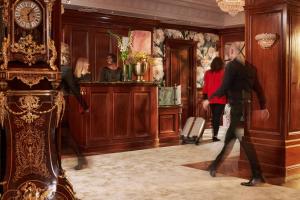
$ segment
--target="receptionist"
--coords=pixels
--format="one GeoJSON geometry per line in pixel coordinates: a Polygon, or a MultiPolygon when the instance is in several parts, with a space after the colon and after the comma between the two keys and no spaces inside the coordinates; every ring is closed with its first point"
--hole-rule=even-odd
{"type": "Polygon", "coordinates": [[[116,61],[117,63],[116,55],[112,54],[108,54],[107,59],[106,57],[107,65],[107,66],[102,69],[100,76],[100,81],[103,82],[114,82],[121,81],[122,75],[122,69],[118,67],[116,61]]]}

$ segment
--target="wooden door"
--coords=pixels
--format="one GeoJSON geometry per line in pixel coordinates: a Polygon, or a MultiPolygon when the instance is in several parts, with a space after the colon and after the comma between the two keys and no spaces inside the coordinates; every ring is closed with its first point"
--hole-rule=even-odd
{"type": "Polygon", "coordinates": [[[196,94],[197,96],[196,89],[196,68],[195,64],[196,54],[195,56],[196,50],[196,43],[192,41],[182,40],[166,40],[166,69],[164,70],[166,74],[166,85],[168,86],[181,85],[181,91],[182,113],[182,125],[184,125],[188,117],[196,115],[196,94]]]}

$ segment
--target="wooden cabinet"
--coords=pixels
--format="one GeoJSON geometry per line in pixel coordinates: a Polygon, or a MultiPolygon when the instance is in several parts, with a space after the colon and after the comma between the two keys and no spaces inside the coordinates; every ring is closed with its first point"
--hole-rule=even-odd
{"type": "Polygon", "coordinates": [[[167,142],[175,140],[179,140],[180,133],[181,129],[181,125],[180,124],[181,120],[182,106],[180,105],[173,105],[171,106],[160,106],[159,109],[159,141],[162,142],[167,142]]]}
{"type": "Polygon", "coordinates": [[[80,114],[79,105],[74,97],[69,98],[69,122],[71,134],[73,134],[76,140],[84,152],[119,150],[125,150],[137,146],[145,146],[153,145],[158,142],[158,101],[157,95],[158,91],[156,85],[152,83],[128,83],[85,83],[81,85],[81,92],[89,106],[89,112],[80,114]]]}

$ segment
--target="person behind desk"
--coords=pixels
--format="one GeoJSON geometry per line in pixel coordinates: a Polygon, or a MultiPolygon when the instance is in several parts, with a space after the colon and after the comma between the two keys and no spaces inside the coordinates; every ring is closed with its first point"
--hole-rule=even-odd
{"type": "MultiPolygon", "coordinates": [[[[62,81],[61,86],[65,92],[65,93],[69,94],[73,94],[84,112],[88,112],[89,108],[87,104],[80,93],[80,89],[79,82],[85,81],[89,81],[91,80],[91,76],[89,70],[89,63],[87,59],[85,58],[79,58],[76,63],[76,66],[73,74],[72,69],[72,68],[68,66],[62,65],[61,69],[62,73],[62,81]]],[[[76,171],[85,168],[87,165],[87,161],[86,159],[80,150],[70,131],[69,132],[68,136],[71,143],[72,148],[75,152],[78,158],[78,163],[75,167],[76,171]]],[[[68,125],[71,126],[71,124],[68,125]]]]}
{"type": "Polygon", "coordinates": [[[100,76],[100,81],[103,82],[112,82],[121,81],[122,75],[122,69],[117,66],[117,59],[115,55],[113,54],[108,54],[107,59],[106,57],[107,65],[107,66],[102,69],[100,76]]]}

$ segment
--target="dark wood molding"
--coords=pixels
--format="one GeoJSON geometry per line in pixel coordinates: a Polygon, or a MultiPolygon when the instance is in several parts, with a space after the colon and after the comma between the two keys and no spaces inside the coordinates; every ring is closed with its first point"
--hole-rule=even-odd
{"type": "Polygon", "coordinates": [[[76,10],[70,9],[66,9],[64,14],[62,15],[63,23],[72,24],[78,24],[97,27],[103,27],[120,28],[120,27],[129,29],[133,30],[135,29],[144,30],[148,30],[152,31],[154,27],[158,26],[159,22],[158,20],[155,20],[139,18],[123,16],[105,14],[99,13],[87,12],[83,12],[76,10]]]}
{"type": "Polygon", "coordinates": [[[221,35],[226,35],[237,34],[244,33],[245,31],[245,27],[243,26],[239,27],[229,28],[220,29],[218,30],[218,34],[221,35]]]}
{"type": "Polygon", "coordinates": [[[107,14],[99,13],[87,12],[83,12],[76,10],[70,9],[66,9],[62,17],[64,23],[73,24],[83,24],[95,26],[99,27],[106,27],[119,28],[121,27],[133,30],[135,29],[144,30],[151,30],[151,31],[155,28],[164,28],[180,30],[188,30],[197,32],[208,33],[213,33],[218,34],[218,29],[209,28],[175,24],[163,23],[159,20],[156,20],[140,18],[124,16],[107,14]]]}
{"type": "Polygon", "coordinates": [[[160,24],[156,27],[159,28],[175,29],[180,30],[188,30],[198,32],[207,33],[211,33],[218,34],[218,29],[209,28],[201,27],[192,26],[184,25],[173,24],[165,23],[158,23],[160,24]]]}
{"type": "Polygon", "coordinates": [[[297,0],[267,0],[269,1],[261,0],[246,0],[245,3],[245,9],[250,10],[248,9],[253,9],[258,7],[261,8],[266,8],[266,7],[270,8],[270,4],[272,6],[276,6],[282,4],[280,5],[286,4],[296,6],[300,6],[300,2],[297,0]]]}

